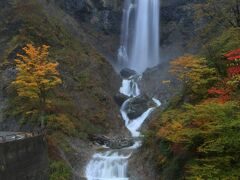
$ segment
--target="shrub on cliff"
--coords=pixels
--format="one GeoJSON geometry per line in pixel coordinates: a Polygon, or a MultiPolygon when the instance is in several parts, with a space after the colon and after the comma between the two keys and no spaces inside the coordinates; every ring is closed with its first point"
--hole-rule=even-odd
{"type": "Polygon", "coordinates": [[[191,55],[186,55],[176,59],[171,62],[171,67],[170,71],[180,79],[183,83],[185,87],[185,94],[190,95],[192,100],[205,98],[207,94],[207,91],[212,84],[217,81],[218,77],[217,78],[217,73],[215,69],[207,66],[207,61],[203,58],[196,57],[191,55]]]}
{"type": "Polygon", "coordinates": [[[71,171],[71,170],[64,162],[60,161],[51,161],[50,164],[49,174],[50,176],[50,180],[67,180],[71,179],[72,174],[71,171]]]}
{"type": "Polygon", "coordinates": [[[192,158],[186,163],[184,167],[187,179],[210,179],[214,178],[223,179],[227,178],[231,179],[235,179],[240,176],[239,170],[240,166],[239,162],[240,158],[239,154],[240,148],[240,134],[239,130],[240,126],[240,108],[238,102],[229,102],[224,104],[212,103],[203,103],[194,106],[190,105],[185,105],[180,109],[174,109],[164,112],[159,119],[160,124],[157,133],[157,137],[167,142],[171,148],[171,151],[174,156],[169,156],[165,157],[163,153],[161,156],[166,160],[162,163],[169,161],[174,157],[184,152],[192,154],[192,158]]]}

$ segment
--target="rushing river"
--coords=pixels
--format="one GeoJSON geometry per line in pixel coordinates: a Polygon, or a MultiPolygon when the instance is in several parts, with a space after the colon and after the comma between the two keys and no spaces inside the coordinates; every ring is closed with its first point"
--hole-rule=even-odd
{"type": "MultiPolygon", "coordinates": [[[[86,168],[86,176],[88,180],[128,180],[128,176],[127,172],[128,166],[128,160],[131,156],[135,149],[139,148],[141,145],[141,141],[139,140],[131,147],[118,150],[114,150],[107,148],[101,152],[95,153],[86,168]]],[[[137,118],[132,120],[129,119],[125,110],[131,98],[133,98],[140,95],[140,91],[137,82],[139,78],[132,78],[125,80],[124,79],[122,83],[122,87],[120,88],[120,92],[128,96],[130,98],[124,102],[120,110],[121,114],[126,126],[131,133],[133,137],[140,137],[140,130],[141,126],[155,108],[162,104],[156,99],[152,98],[156,105],[156,107],[150,108],[137,118]]]]}

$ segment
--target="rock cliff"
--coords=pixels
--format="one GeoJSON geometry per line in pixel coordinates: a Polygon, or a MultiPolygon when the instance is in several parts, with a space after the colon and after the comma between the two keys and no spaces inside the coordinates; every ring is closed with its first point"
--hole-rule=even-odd
{"type": "Polygon", "coordinates": [[[90,43],[100,52],[114,65],[117,59],[117,50],[119,46],[120,35],[122,14],[123,0],[55,0],[55,3],[68,14],[72,16],[79,24],[81,24],[83,30],[85,34],[85,38],[87,38],[89,43],[90,43]]]}
{"type": "MultiPolygon", "coordinates": [[[[120,78],[114,71],[111,65],[102,54],[90,42],[83,25],[69,14],[64,11],[52,1],[47,0],[27,1],[15,0],[17,1],[0,1],[0,6],[1,10],[0,15],[0,98],[0,130],[27,131],[31,131],[39,127],[34,117],[27,118],[21,109],[24,102],[17,100],[16,92],[10,84],[16,75],[16,70],[14,64],[14,60],[17,54],[26,43],[32,43],[36,45],[46,44],[51,46],[50,51],[50,56],[59,63],[59,70],[64,83],[50,95],[52,105],[48,110],[49,115],[53,117],[59,117],[64,124],[59,126],[48,124],[48,143],[51,144],[49,152],[52,161],[64,160],[66,165],[70,167],[77,178],[83,176],[84,168],[93,148],[86,138],[88,134],[96,133],[113,135],[113,133],[124,134],[128,133],[119,116],[119,109],[113,98],[117,92],[120,85],[120,78]]],[[[109,6],[113,6],[110,1],[105,1],[102,7],[109,6]]],[[[96,6],[100,1],[95,1],[96,6]]],[[[52,118],[53,122],[58,119],[52,118]]]]}

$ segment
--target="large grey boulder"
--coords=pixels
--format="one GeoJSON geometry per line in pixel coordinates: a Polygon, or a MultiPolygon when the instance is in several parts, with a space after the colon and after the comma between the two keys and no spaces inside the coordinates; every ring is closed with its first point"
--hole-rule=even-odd
{"type": "Polygon", "coordinates": [[[141,95],[130,99],[126,105],[125,110],[129,119],[134,119],[140,116],[146,111],[149,109],[147,108],[153,107],[155,106],[154,102],[146,95],[141,95]]]}
{"type": "Polygon", "coordinates": [[[121,70],[120,73],[121,77],[124,79],[128,79],[133,76],[137,74],[136,71],[132,70],[128,68],[125,68],[121,70]]]}
{"type": "Polygon", "coordinates": [[[99,145],[104,145],[112,149],[120,149],[132,146],[133,144],[134,146],[134,139],[132,138],[127,138],[122,136],[116,137],[111,138],[104,135],[89,135],[89,140],[93,142],[98,144],[99,145]]]}
{"type": "Polygon", "coordinates": [[[112,149],[120,149],[132,146],[134,145],[134,141],[133,138],[120,137],[116,137],[116,138],[111,139],[107,145],[109,147],[112,149]]]}

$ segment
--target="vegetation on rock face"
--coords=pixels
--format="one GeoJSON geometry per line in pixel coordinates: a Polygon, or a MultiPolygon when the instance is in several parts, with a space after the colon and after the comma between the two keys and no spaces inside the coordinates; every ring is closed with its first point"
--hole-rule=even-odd
{"type": "Polygon", "coordinates": [[[216,27],[220,28],[225,26],[230,27],[240,27],[240,15],[239,8],[240,4],[239,0],[227,0],[229,1],[221,0],[208,0],[203,3],[200,0],[200,2],[196,4],[196,17],[199,19],[203,19],[209,22],[203,29],[207,30],[216,30],[216,27]]]}
{"type": "Polygon", "coordinates": [[[180,57],[175,60],[171,62],[171,67],[170,71],[182,81],[185,85],[185,93],[191,94],[192,95],[191,99],[198,98],[204,98],[207,94],[207,92],[212,83],[216,82],[218,78],[217,73],[217,71],[213,68],[207,66],[207,61],[203,58],[196,57],[189,55],[185,55],[187,56],[180,57]]]}
{"type": "Polygon", "coordinates": [[[186,39],[193,39],[187,41],[188,49],[183,49],[187,52],[193,52],[199,54],[201,54],[205,57],[211,59],[211,65],[218,66],[217,69],[219,71],[223,71],[222,65],[224,65],[222,55],[228,51],[232,50],[240,46],[240,33],[239,29],[240,27],[239,23],[240,15],[239,10],[240,2],[237,0],[228,0],[230,1],[222,0],[209,0],[203,1],[195,1],[190,3],[186,3],[185,8],[189,10],[192,16],[188,15],[185,19],[188,19],[189,25],[184,29],[182,34],[187,36],[186,39]],[[234,41],[229,39],[236,39],[234,41]],[[192,50],[193,46],[195,48],[192,50]],[[189,51],[189,49],[193,51],[189,51]]]}
{"type": "Polygon", "coordinates": [[[0,25],[0,75],[1,87],[5,96],[1,97],[0,107],[4,101],[3,121],[0,126],[4,130],[33,131],[39,128],[40,124],[39,120],[43,117],[45,122],[49,143],[50,159],[57,162],[51,165],[51,178],[60,179],[61,175],[66,179],[70,179],[68,171],[72,173],[67,164],[63,167],[58,161],[64,161],[61,156],[64,154],[64,158],[68,158],[74,152],[70,142],[73,138],[82,139],[85,144],[87,136],[92,133],[108,133],[114,129],[121,131],[120,124],[120,118],[117,117],[118,110],[112,96],[117,91],[119,80],[117,76],[110,65],[102,55],[85,40],[85,35],[77,23],[73,19],[60,9],[51,1],[40,0],[38,1],[29,1],[16,0],[12,1],[0,1],[1,10],[0,15],[1,20],[0,25]],[[75,28],[80,32],[74,32],[75,28]],[[45,44],[50,45],[50,49],[45,44]],[[15,64],[15,59],[18,59],[15,64]]]}
{"type": "Polygon", "coordinates": [[[64,162],[60,161],[53,161],[51,163],[50,161],[50,166],[49,173],[50,175],[49,179],[52,180],[68,180],[72,178],[71,171],[69,167],[67,166],[66,165],[64,162]]]}
{"type": "Polygon", "coordinates": [[[210,67],[203,59],[191,56],[187,56],[181,57],[172,62],[172,72],[176,73],[183,82],[185,89],[183,97],[175,106],[171,106],[157,116],[152,124],[145,142],[145,147],[149,147],[153,148],[152,156],[155,161],[156,166],[161,176],[167,179],[169,178],[180,179],[183,177],[186,179],[238,179],[240,176],[240,158],[239,154],[240,148],[240,136],[239,132],[240,124],[240,98],[239,94],[240,90],[240,73],[238,70],[239,53],[238,55],[238,49],[225,54],[225,63],[228,70],[228,74],[223,76],[217,73],[217,69],[210,67]],[[235,66],[234,72],[228,69],[235,66]],[[201,62],[200,64],[195,62],[201,62]]]}
{"type": "Polygon", "coordinates": [[[160,119],[161,119],[160,127],[157,133],[157,137],[163,139],[169,143],[173,156],[184,151],[192,155],[191,159],[186,165],[186,179],[194,179],[198,178],[205,179],[217,178],[222,179],[226,178],[235,179],[239,176],[239,153],[240,148],[239,140],[240,134],[238,130],[240,126],[240,116],[239,112],[240,108],[237,102],[228,102],[224,104],[210,103],[203,102],[203,103],[194,106],[190,105],[185,105],[180,108],[171,110],[164,112],[160,119]]]}
{"type": "MultiPolygon", "coordinates": [[[[27,118],[31,119],[27,122],[36,122],[38,114],[26,117],[22,115],[26,112],[36,109],[37,103],[23,103],[27,105],[22,107],[21,99],[17,94],[10,86],[10,82],[15,79],[14,62],[17,53],[23,54],[22,49],[26,44],[33,44],[38,47],[45,43],[51,46],[50,52],[48,58],[53,60],[57,60],[58,66],[58,70],[61,76],[63,82],[61,86],[56,87],[47,94],[46,111],[45,115],[47,115],[46,120],[49,118],[51,122],[59,121],[61,126],[55,126],[51,123],[48,124],[49,131],[56,130],[61,130],[66,122],[73,122],[68,124],[73,124],[78,131],[78,135],[85,138],[88,133],[108,131],[105,125],[114,128],[114,124],[109,122],[114,119],[119,119],[111,111],[117,111],[117,105],[115,110],[114,102],[111,95],[118,89],[113,85],[107,86],[107,83],[112,80],[118,83],[118,79],[110,65],[97,51],[84,40],[84,34],[81,33],[73,35],[70,29],[65,25],[66,21],[61,18],[65,15],[64,12],[56,8],[54,4],[43,1],[23,1],[17,0],[10,3],[4,3],[0,16],[4,17],[0,27],[0,37],[3,43],[0,49],[1,74],[0,78],[4,77],[7,81],[3,85],[4,89],[9,91],[4,91],[5,97],[8,101],[8,107],[3,114],[7,122],[8,119],[24,120],[22,126],[26,123],[27,118]],[[3,75],[12,70],[12,79],[3,75]],[[56,119],[52,117],[56,115],[56,119]],[[110,111],[112,113],[105,113],[110,111]]],[[[64,133],[69,134],[74,134],[76,129],[65,128],[64,133]]],[[[67,22],[74,26],[74,20],[68,17],[67,22]]],[[[37,93],[32,91],[36,87],[31,88],[31,93],[37,93]]],[[[29,75],[27,79],[34,78],[29,75]]],[[[23,93],[29,93],[30,91],[23,91],[23,93]]],[[[14,84],[20,88],[19,84],[14,84]]],[[[34,94],[35,97],[39,95],[34,94]]]]}
{"type": "Polygon", "coordinates": [[[187,55],[177,58],[171,62],[171,66],[170,70],[183,84],[184,88],[180,98],[175,97],[169,107],[158,114],[150,125],[150,129],[146,134],[144,145],[151,153],[149,155],[155,163],[156,169],[160,175],[161,179],[240,179],[240,158],[239,154],[240,150],[240,136],[239,132],[240,126],[240,73],[239,69],[240,51],[240,36],[239,21],[240,15],[239,11],[240,5],[240,1],[220,1],[210,0],[195,4],[197,18],[195,23],[201,23],[202,25],[198,32],[198,40],[203,43],[198,56],[194,55],[187,55]]]}

